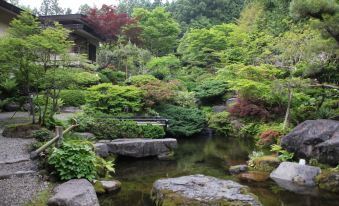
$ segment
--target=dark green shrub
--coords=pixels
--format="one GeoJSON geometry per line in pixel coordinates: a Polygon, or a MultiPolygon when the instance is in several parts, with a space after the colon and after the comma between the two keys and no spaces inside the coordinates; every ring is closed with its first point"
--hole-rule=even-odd
{"type": "Polygon", "coordinates": [[[167,131],[172,135],[175,136],[191,136],[200,132],[201,132],[205,125],[205,117],[203,113],[199,109],[193,108],[188,108],[180,107],[172,105],[164,105],[160,107],[159,106],[158,110],[161,116],[165,117],[165,118],[169,119],[169,127],[167,131]]]}
{"type": "Polygon", "coordinates": [[[122,121],[106,118],[108,119],[95,119],[94,123],[91,127],[91,131],[95,134],[97,138],[102,139],[107,139],[126,138],[136,138],[141,137],[142,132],[141,127],[138,126],[136,122],[132,121],[122,121]]]}
{"type": "Polygon", "coordinates": [[[119,71],[115,71],[111,69],[107,68],[100,71],[99,75],[102,83],[107,83],[111,82],[109,83],[117,84],[125,81],[126,75],[124,72],[119,71]]]}
{"type": "Polygon", "coordinates": [[[163,128],[159,126],[151,125],[138,125],[137,122],[130,120],[118,120],[106,118],[107,119],[101,118],[103,119],[94,119],[94,120],[88,128],[95,134],[97,138],[101,139],[105,139],[128,138],[161,138],[165,136],[165,132],[163,128]]]}
{"type": "Polygon", "coordinates": [[[52,132],[45,128],[41,128],[43,129],[37,130],[32,132],[32,137],[37,139],[39,141],[45,141],[51,138],[53,134],[52,132]]]}
{"type": "Polygon", "coordinates": [[[77,113],[74,118],[76,119],[77,123],[79,126],[75,128],[76,130],[80,132],[84,132],[89,131],[92,126],[93,126],[95,122],[95,118],[91,115],[84,113],[80,112],[82,113],[77,113]]]}
{"type": "Polygon", "coordinates": [[[218,113],[215,113],[210,116],[208,123],[209,128],[214,129],[218,135],[229,135],[233,133],[233,126],[230,120],[228,112],[222,112],[218,113]]]}
{"type": "Polygon", "coordinates": [[[60,93],[60,97],[63,101],[64,106],[73,106],[77,107],[85,104],[86,102],[86,95],[87,91],[81,90],[62,90],[60,93]]]}
{"type": "Polygon", "coordinates": [[[149,124],[145,124],[147,125],[140,125],[141,129],[142,129],[143,137],[146,138],[163,138],[165,136],[165,132],[163,127],[149,124]]]}
{"type": "Polygon", "coordinates": [[[207,101],[219,98],[220,97],[226,93],[228,88],[226,83],[223,81],[219,80],[215,80],[211,79],[213,80],[207,80],[203,82],[194,89],[197,98],[203,101],[207,101]]]}
{"type": "Polygon", "coordinates": [[[239,134],[240,137],[245,139],[249,139],[253,140],[255,137],[260,131],[260,125],[258,124],[252,123],[250,123],[245,125],[240,129],[239,134]]]}
{"type": "Polygon", "coordinates": [[[82,142],[76,141],[78,142],[64,142],[60,148],[53,148],[51,155],[48,159],[48,163],[55,169],[57,175],[63,180],[68,180],[72,179],[85,178],[92,181],[96,176],[96,157],[91,144],[87,142],[82,142]]]}

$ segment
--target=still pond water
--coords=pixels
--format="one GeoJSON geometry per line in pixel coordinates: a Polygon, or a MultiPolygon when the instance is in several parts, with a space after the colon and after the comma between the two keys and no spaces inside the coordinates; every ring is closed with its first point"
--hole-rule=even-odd
{"type": "MultiPolygon", "coordinates": [[[[239,182],[235,177],[230,176],[225,172],[228,165],[244,164],[248,158],[248,154],[253,150],[253,144],[249,142],[243,142],[223,137],[196,137],[188,139],[179,140],[177,149],[175,155],[175,160],[171,161],[160,161],[154,158],[146,159],[135,159],[119,158],[116,163],[116,173],[115,178],[122,182],[122,188],[118,193],[111,195],[104,195],[99,197],[101,206],[154,206],[150,198],[150,193],[153,182],[160,178],[173,177],[195,174],[202,174],[225,179],[230,179],[239,182]]],[[[240,182],[242,184],[249,186],[252,193],[258,196],[261,202],[265,206],[339,206],[339,195],[330,194],[323,191],[310,191],[306,194],[294,193],[280,187],[272,180],[262,183],[254,183],[240,182]]]]}

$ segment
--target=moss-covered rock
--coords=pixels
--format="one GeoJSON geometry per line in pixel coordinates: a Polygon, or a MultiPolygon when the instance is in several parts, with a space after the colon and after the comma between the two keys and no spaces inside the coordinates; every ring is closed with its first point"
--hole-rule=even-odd
{"type": "Polygon", "coordinates": [[[40,129],[40,125],[32,124],[14,124],[5,126],[3,132],[3,136],[13,138],[32,138],[32,136],[33,132],[38,130],[40,129]]]}
{"type": "Polygon", "coordinates": [[[338,171],[334,172],[330,171],[325,171],[316,177],[317,184],[319,185],[319,188],[329,191],[337,193],[339,193],[339,173],[338,171]]]}
{"type": "Polygon", "coordinates": [[[106,191],[103,185],[100,181],[95,181],[94,186],[95,192],[98,194],[102,194],[106,193],[106,191]]]}
{"type": "Polygon", "coordinates": [[[271,172],[279,166],[280,162],[280,161],[277,157],[273,156],[260,156],[262,157],[258,157],[250,161],[250,162],[249,166],[253,169],[257,171],[267,172],[271,172]]]}
{"type": "Polygon", "coordinates": [[[228,180],[224,180],[202,175],[193,175],[189,176],[185,176],[176,178],[161,179],[156,181],[153,185],[151,196],[157,206],[183,206],[181,205],[190,206],[242,206],[261,205],[256,196],[248,192],[248,188],[235,182],[228,180]]]}

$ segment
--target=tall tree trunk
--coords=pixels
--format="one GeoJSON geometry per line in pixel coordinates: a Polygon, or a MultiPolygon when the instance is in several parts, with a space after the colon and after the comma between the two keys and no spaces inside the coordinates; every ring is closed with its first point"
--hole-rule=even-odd
{"type": "Polygon", "coordinates": [[[293,97],[293,88],[291,87],[291,83],[288,83],[288,103],[286,112],[284,121],[283,126],[283,130],[285,133],[288,126],[289,126],[290,110],[293,97]]]}
{"type": "Polygon", "coordinates": [[[46,91],[46,95],[44,109],[42,116],[42,118],[41,125],[45,125],[45,121],[48,108],[49,98],[48,93],[50,93],[46,91]]]}

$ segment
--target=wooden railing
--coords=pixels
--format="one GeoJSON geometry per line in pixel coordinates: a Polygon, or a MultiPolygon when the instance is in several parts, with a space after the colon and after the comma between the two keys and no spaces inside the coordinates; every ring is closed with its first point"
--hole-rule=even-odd
{"type": "Polygon", "coordinates": [[[62,143],[63,139],[63,136],[70,131],[76,127],[79,126],[76,121],[77,120],[73,119],[74,121],[73,125],[72,125],[64,131],[63,132],[63,127],[59,126],[56,126],[56,136],[50,140],[42,146],[36,150],[30,153],[30,158],[32,159],[36,159],[40,153],[46,149],[54,143],[56,143],[56,147],[60,147],[62,143]]]}

